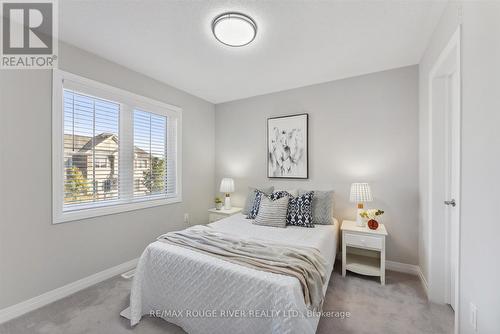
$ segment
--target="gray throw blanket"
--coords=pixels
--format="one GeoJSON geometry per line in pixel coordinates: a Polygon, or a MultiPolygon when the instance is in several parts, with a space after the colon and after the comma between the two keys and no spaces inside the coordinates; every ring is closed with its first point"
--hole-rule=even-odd
{"type": "Polygon", "coordinates": [[[317,249],[310,247],[280,244],[266,241],[245,239],[229,234],[217,231],[209,227],[199,225],[184,230],[172,232],[160,236],[158,240],[211,255],[227,261],[255,269],[297,278],[300,283],[303,293],[306,306],[315,311],[321,310],[323,299],[323,288],[326,278],[325,262],[317,249]]]}

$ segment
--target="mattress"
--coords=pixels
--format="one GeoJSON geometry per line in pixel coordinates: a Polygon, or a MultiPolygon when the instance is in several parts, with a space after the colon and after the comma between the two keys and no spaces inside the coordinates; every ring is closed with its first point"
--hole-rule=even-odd
{"type": "MultiPolygon", "coordinates": [[[[160,317],[181,327],[190,334],[207,333],[315,333],[319,320],[318,315],[311,315],[306,308],[300,284],[296,278],[262,271],[238,265],[209,255],[158,241],[150,244],[143,253],[137,267],[131,293],[129,315],[132,325],[136,325],[144,314],[160,317]]],[[[334,264],[338,242],[339,226],[337,221],[332,225],[317,225],[313,228],[289,226],[285,229],[254,225],[241,214],[237,214],[210,224],[214,229],[246,238],[313,247],[319,250],[327,264],[327,279],[323,288],[325,294],[334,264]]]]}

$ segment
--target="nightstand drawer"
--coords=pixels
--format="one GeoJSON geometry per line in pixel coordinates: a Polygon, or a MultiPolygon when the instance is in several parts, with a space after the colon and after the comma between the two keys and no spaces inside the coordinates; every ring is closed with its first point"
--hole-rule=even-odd
{"type": "Polygon", "coordinates": [[[372,249],[381,250],[383,246],[383,243],[382,238],[364,235],[359,234],[355,234],[345,233],[344,236],[346,245],[348,246],[352,246],[363,247],[372,249]]]}

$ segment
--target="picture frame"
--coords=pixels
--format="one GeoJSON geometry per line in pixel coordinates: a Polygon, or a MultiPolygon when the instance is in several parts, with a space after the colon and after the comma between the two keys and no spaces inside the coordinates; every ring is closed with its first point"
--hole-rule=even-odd
{"type": "Polygon", "coordinates": [[[283,116],[271,117],[267,119],[267,146],[266,150],[267,158],[267,177],[279,179],[308,179],[309,158],[308,155],[308,121],[309,115],[306,113],[283,116]]]}

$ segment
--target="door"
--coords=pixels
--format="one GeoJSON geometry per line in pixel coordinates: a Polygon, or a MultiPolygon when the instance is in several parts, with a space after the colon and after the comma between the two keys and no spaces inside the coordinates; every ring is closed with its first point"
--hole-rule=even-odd
{"type": "Polygon", "coordinates": [[[446,292],[445,297],[447,302],[455,311],[455,304],[458,286],[457,282],[459,241],[458,235],[459,227],[460,184],[460,80],[457,65],[452,63],[449,69],[451,71],[445,75],[447,100],[445,111],[445,188],[445,199],[443,204],[445,205],[446,247],[446,272],[445,276],[446,292]]]}
{"type": "Polygon", "coordinates": [[[424,248],[428,267],[428,297],[432,302],[449,304],[455,312],[455,333],[459,333],[460,300],[459,296],[460,276],[460,217],[461,115],[460,27],[459,27],[437,59],[429,74],[428,124],[429,128],[428,180],[428,191],[425,211],[428,215],[428,222],[422,226],[428,230],[424,235],[424,248]]]}

